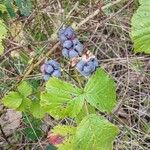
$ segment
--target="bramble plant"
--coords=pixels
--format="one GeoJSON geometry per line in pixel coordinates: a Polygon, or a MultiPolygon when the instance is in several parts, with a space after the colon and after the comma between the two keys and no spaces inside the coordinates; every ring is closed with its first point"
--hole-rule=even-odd
{"type": "Polygon", "coordinates": [[[25,81],[21,82],[15,91],[9,92],[3,99],[3,104],[8,107],[18,110],[18,111],[29,112],[36,118],[40,118],[44,117],[45,113],[50,114],[53,118],[58,119],[71,118],[75,120],[74,126],[62,125],[58,125],[53,128],[50,138],[51,143],[56,145],[59,150],[71,150],[75,149],[82,150],[84,149],[89,150],[93,149],[110,150],[112,149],[113,142],[116,136],[120,132],[117,126],[111,123],[104,117],[97,114],[96,110],[106,113],[111,113],[116,105],[116,92],[114,80],[108,75],[106,71],[98,66],[98,62],[94,55],[89,52],[83,51],[83,47],[81,43],[77,40],[74,31],[71,27],[66,27],[59,33],[59,37],[63,47],[62,54],[75,62],[73,66],[84,76],[89,79],[85,86],[79,87],[68,82],[66,82],[60,79],[61,73],[60,65],[57,61],[53,60],[48,60],[41,66],[41,70],[43,75],[43,79],[47,81],[46,83],[45,90],[40,93],[40,97],[33,94],[31,85],[25,81]],[[68,51],[66,56],[64,54],[64,47],[68,51]],[[74,44],[72,40],[76,40],[78,44],[74,44]],[[36,97],[33,101],[32,98],[33,95],[36,97]],[[69,53],[73,51],[77,53],[69,53]],[[71,41],[71,44],[67,41],[71,41]]]}
{"type": "MultiPolygon", "coordinates": [[[[147,114],[141,113],[144,109],[136,109],[145,104],[147,109],[147,83],[146,86],[146,94],[143,94],[144,86],[140,87],[148,79],[148,65],[146,64],[146,70],[142,69],[144,65],[143,61],[147,61],[148,57],[134,57],[131,51],[132,45],[127,34],[129,30],[128,22],[123,20],[128,19],[126,15],[123,11],[123,19],[117,16],[120,13],[126,8],[130,8],[133,1],[114,0],[116,1],[106,0],[102,3],[109,2],[105,5],[96,2],[90,1],[90,7],[85,11],[87,5],[78,10],[81,1],[77,1],[73,7],[74,1],[70,2],[66,1],[68,8],[63,8],[64,1],[48,3],[47,1],[42,1],[20,0],[1,0],[0,5],[0,56],[6,58],[1,64],[5,66],[2,70],[2,77],[1,81],[12,81],[3,87],[2,97],[2,102],[4,106],[21,112],[20,117],[24,121],[20,122],[24,124],[22,130],[24,142],[24,136],[33,141],[37,141],[43,150],[39,140],[42,135],[42,130],[47,133],[50,130],[47,137],[49,143],[59,150],[112,150],[114,141],[119,132],[119,128],[116,124],[126,128],[125,131],[129,133],[128,135],[121,132],[117,142],[120,143],[117,149],[138,149],[136,148],[144,149],[147,145],[147,135],[149,128],[136,115],[134,121],[129,119],[132,114],[128,110],[132,108],[133,116],[138,113],[138,116],[144,116],[144,120],[148,120],[147,114]],[[114,79],[103,68],[99,59],[103,58],[102,62],[105,62],[105,56],[102,55],[106,55],[107,60],[112,67],[113,73],[118,83],[118,89],[123,86],[125,89],[124,95],[118,94],[121,99],[118,105],[116,98],[116,88],[114,79]],[[74,30],[82,29],[82,38],[84,42],[85,38],[87,43],[85,45],[74,30]],[[48,115],[52,124],[45,128],[41,126],[46,124],[44,120],[48,115]],[[96,53],[101,52],[97,55],[92,54],[88,48],[95,45],[93,49],[96,53]],[[132,86],[135,82],[139,83],[131,90],[132,86]],[[129,101],[127,106],[126,102],[131,97],[131,105],[129,101]],[[100,49],[98,52],[99,47],[103,49],[103,43],[105,53],[100,49]],[[121,2],[120,6],[115,7],[113,6],[121,2]],[[103,12],[109,16],[103,17],[103,12]],[[65,27],[64,23],[72,25],[65,27]],[[132,124],[134,126],[128,126],[127,122],[132,124]],[[121,141],[124,135],[125,142],[121,141]],[[117,19],[111,20],[115,15],[117,19]],[[122,83],[121,78],[126,78],[122,83]],[[133,92],[128,94],[128,89],[133,92]],[[88,27],[90,33],[87,34],[88,27]],[[116,62],[111,64],[112,60],[116,62]],[[142,130],[136,130],[140,128],[140,125],[142,130]],[[8,38],[6,39],[7,34],[9,34],[8,38]],[[105,23],[105,27],[101,26],[105,23]],[[38,76],[41,80],[37,80],[38,76]],[[8,88],[10,84],[13,86],[8,88]],[[138,128],[134,128],[137,124],[138,128]],[[107,23],[108,19],[111,22],[107,23]],[[84,16],[89,13],[87,17],[84,16]],[[144,102],[142,95],[144,95],[144,102]],[[41,71],[39,76],[39,70],[41,71]],[[133,104],[134,106],[129,108],[133,104]],[[121,5],[122,7],[118,10],[121,5]]],[[[131,38],[134,45],[134,49],[135,53],[150,53],[150,22],[149,18],[150,14],[150,0],[139,0],[139,7],[131,19],[131,38]]],[[[10,147],[18,144],[11,144],[3,131],[0,123],[0,132],[3,133],[3,137],[10,147]]],[[[29,143],[27,149],[31,148],[33,143],[29,143]]],[[[18,145],[27,145],[25,142],[18,145]]],[[[15,138],[21,138],[17,134],[15,138]]],[[[110,68],[109,64],[106,68],[110,68]]]]}

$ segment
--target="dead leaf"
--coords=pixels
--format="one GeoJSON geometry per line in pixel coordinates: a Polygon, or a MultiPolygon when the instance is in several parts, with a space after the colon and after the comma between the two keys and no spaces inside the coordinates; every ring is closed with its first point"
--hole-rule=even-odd
{"type": "Polygon", "coordinates": [[[6,113],[1,116],[0,119],[0,123],[2,127],[4,132],[7,136],[13,133],[15,129],[19,127],[21,122],[22,114],[21,112],[17,112],[17,111],[11,109],[7,109],[6,113]]]}

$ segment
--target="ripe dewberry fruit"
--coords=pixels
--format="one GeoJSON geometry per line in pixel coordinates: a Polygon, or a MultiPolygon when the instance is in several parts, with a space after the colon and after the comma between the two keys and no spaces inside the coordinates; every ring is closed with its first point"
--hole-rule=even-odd
{"type": "Polygon", "coordinates": [[[53,60],[48,60],[50,61],[46,61],[41,67],[41,70],[43,77],[44,80],[48,80],[49,78],[53,76],[58,77],[62,76],[61,75],[61,72],[60,65],[57,61],[53,60]]]}

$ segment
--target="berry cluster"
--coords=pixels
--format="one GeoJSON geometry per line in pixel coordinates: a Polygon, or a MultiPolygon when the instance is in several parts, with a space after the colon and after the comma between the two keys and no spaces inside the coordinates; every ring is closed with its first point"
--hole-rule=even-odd
{"type": "Polygon", "coordinates": [[[87,59],[81,59],[76,65],[76,69],[84,76],[89,76],[95,71],[98,66],[98,62],[96,58],[91,58],[87,59]]]}
{"type": "Polygon", "coordinates": [[[53,60],[48,60],[50,61],[46,61],[41,67],[41,70],[43,77],[44,80],[48,80],[51,76],[60,77],[61,76],[61,72],[60,65],[57,61],[53,60]]]}
{"type": "MultiPolygon", "coordinates": [[[[76,66],[76,68],[82,75],[87,77],[91,75],[96,69],[98,66],[98,62],[94,55],[92,54],[88,51],[87,52],[83,54],[83,51],[84,47],[76,37],[76,35],[74,31],[71,27],[61,28],[58,34],[60,42],[61,42],[63,48],[62,53],[64,57],[69,58],[71,59],[73,66],[76,66]]],[[[46,62],[41,66],[41,70],[43,75],[44,80],[48,80],[51,76],[60,77],[61,75],[61,73],[60,64],[54,60],[50,60],[46,62]]]]}
{"type": "Polygon", "coordinates": [[[83,46],[76,37],[74,30],[70,27],[65,28],[61,29],[60,28],[59,35],[58,33],[60,41],[62,44],[63,48],[62,52],[63,56],[67,58],[71,58],[71,59],[75,57],[81,56],[83,51],[83,46]]]}

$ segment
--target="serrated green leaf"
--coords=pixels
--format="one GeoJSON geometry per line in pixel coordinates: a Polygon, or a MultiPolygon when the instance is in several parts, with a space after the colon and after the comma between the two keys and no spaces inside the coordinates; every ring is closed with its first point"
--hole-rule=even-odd
{"type": "Polygon", "coordinates": [[[32,103],[32,101],[30,99],[26,98],[22,98],[22,102],[21,105],[16,109],[19,111],[29,111],[30,107],[32,103]]]}
{"type": "Polygon", "coordinates": [[[108,121],[104,118],[95,114],[92,114],[84,118],[77,128],[77,129],[74,142],[74,149],[77,150],[112,150],[112,148],[113,142],[115,138],[119,132],[119,131],[118,127],[114,125],[108,121]]]}
{"type": "Polygon", "coordinates": [[[15,0],[16,4],[18,7],[22,15],[27,16],[29,16],[31,12],[32,6],[31,0],[15,0]]]}
{"type": "Polygon", "coordinates": [[[52,131],[54,134],[57,134],[65,137],[64,138],[63,144],[59,144],[58,146],[58,150],[74,150],[72,149],[73,147],[73,138],[75,134],[76,130],[76,127],[75,127],[68,125],[58,125],[57,127],[56,125],[52,131]]]}
{"type": "Polygon", "coordinates": [[[42,93],[41,95],[41,99],[40,104],[43,108],[47,110],[47,114],[48,113],[53,116],[53,117],[57,119],[67,117],[67,116],[74,117],[79,113],[82,108],[82,107],[84,100],[81,96],[78,96],[72,99],[71,99],[70,95],[66,94],[62,94],[62,95],[55,93],[56,94],[52,93],[53,94],[47,93],[42,93]]]}
{"type": "Polygon", "coordinates": [[[2,100],[3,104],[8,107],[11,108],[15,108],[15,109],[19,107],[20,106],[22,102],[22,97],[18,94],[20,93],[14,92],[9,92],[8,95],[5,96],[2,100]]]}
{"type": "Polygon", "coordinates": [[[52,78],[47,82],[46,87],[47,92],[48,92],[52,93],[51,92],[63,94],[63,93],[68,94],[72,94],[77,95],[82,93],[83,92],[82,89],[79,88],[69,83],[63,81],[57,78],[54,77],[52,78]]]}
{"type": "Polygon", "coordinates": [[[45,114],[45,109],[41,107],[40,103],[38,102],[40,101],[34,101],[36,102],[32,102],[31,108],[31,112],[34,117],[37,118],[43,118],[45,114]]]}
{"type": "Polygon", "coordinates": [[[28,82],[24,81],[22,82],[21,82],[19,86],[17,88],[20,94],[24,96],[25,97],[30,96],[28,95],[32,94],[32,88],[30,84],[28,82]]]}
{"type": "Polygon", "coordinates": [[[100,69],[97,69],[96,73],[92,75],[85,87],[84,92],[85,90],[85,97],[87,101],[88,102],[93,106],[100,110],[100,111],[105,112],[111,112],[114,107],[115,107],[116,103],[116,96],[115,85],[114,81],[104,70],[99,68],[100,69]]]}
{"type": "Polygon", "coordinates": [[[139,1],[141,5],[137,10],[137,11],[133,16],[131,22],[132,27],[131,30],[131,36],[134,43],[134,51],[137,52],[144,52],[148,54],[150,54],[150,43],[149,45],[150,41],[150,18],[149,20],[150,14],[150,2],[149,2],[146,0],[141,0],[139,1]]]}
{"type": "Polygon", "coordinates": [[[82,93],[82,89],[80,89],[77,87],[69,83],[68,83],[56,78],[51,78],[46,85],[47,92],[45,92],[41,94],[41,98],[40,105],[47,110],[49,114],[56,118],[63,118],[68,116],[73,117],[74,117],[81,111],[84,101],[84,97],[82,93]]]}
{"type": "Polygon", "coordinates": [[[76,130],[76,127],[68,125],[58,125],[56,126],[52,129],[52,131],[53,133],[58,134],[64,136],[70,135],[74,135],[76,130]]]}

